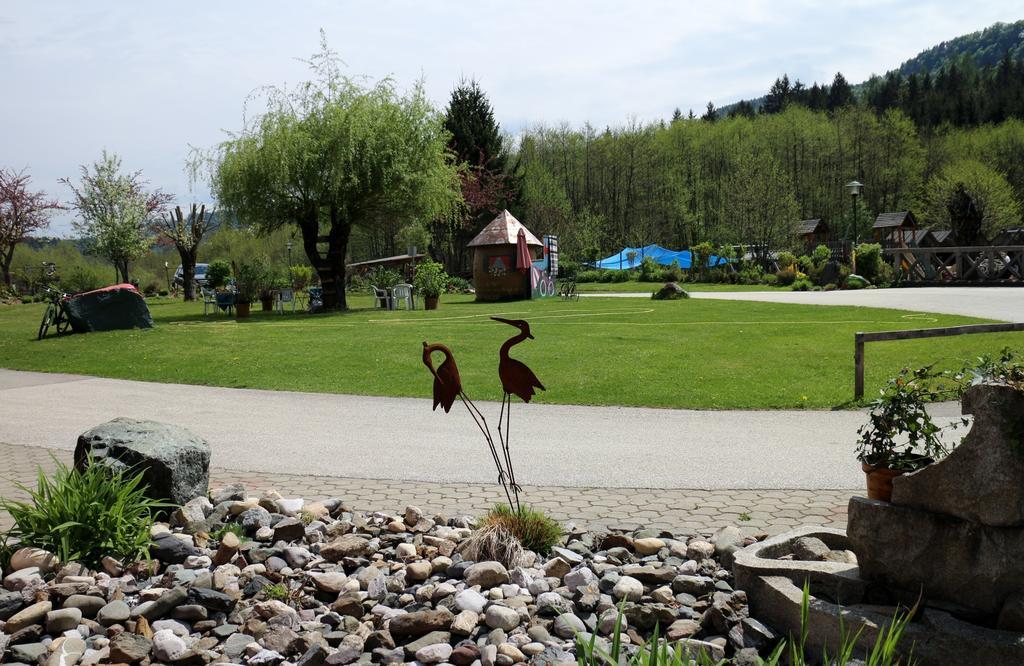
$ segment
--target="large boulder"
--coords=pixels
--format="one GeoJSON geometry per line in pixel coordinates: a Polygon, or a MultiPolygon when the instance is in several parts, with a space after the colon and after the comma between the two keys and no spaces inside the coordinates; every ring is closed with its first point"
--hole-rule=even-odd
{"type": "Polygon", "coordinates": [[[196,497],[205,496],[208,492],[210,449],[207,443],[185,429],[178,426],[151,421],[138,420],[120,417],[98,426],[79,436],[74,456],[75,467],[82,470],[89,456],[114,470],[127,471],[131,469],[142,471],[144,480],[148,487],[147,496],[181,505],[196,497]]]}

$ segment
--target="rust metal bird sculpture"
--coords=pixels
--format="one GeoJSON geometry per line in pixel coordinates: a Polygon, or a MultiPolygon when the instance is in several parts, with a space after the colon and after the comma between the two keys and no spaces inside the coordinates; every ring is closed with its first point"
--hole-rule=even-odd
{"type": "Polygon", "coordinates": [[[519,493],[522,489],[516,482],[509,450],[511,403],[511,396],[515,395],[528,404],[535,394],[535,389],[546,390],[533,371],[521,361],[509,357],[509,352],[513,346],[533,337],[528,323],[524,320],[510,320],[498,317],[491,317],[492,320],[518,328],[520,333],[505,341],[499,351],[499,364],[498,371],[504,393],[498,428],[499,439],[501,443],[512,488],[519,509],[519,493]]]}
{"type": "Polygon", "coordinates": [[[434,377],[433,390],[433,411],[440,404],[447,414],[457,397],[462,400],[474,421],[484,436],[490,450],[498,471],[498,481],[503,487],[511,505],[512,499],[506,484],[507,474],[502,464],[484,416],[464,391],[462,386],[459,372],[453,354],[447,346],[437,343],[433,344],[423,341],[422,361],[434,377]],[[443,354],[445,358],[435,370],[432,356],[435,351],[443,354]]]}

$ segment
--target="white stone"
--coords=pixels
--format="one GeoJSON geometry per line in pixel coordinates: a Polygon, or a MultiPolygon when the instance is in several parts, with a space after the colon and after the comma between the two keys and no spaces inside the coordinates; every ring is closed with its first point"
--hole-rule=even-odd
{"type": "Polygon", "coordinates": [[[486,609],[485,617],[485,621],[488,626],[493,629],[501,629],[505,631],[510,631],[519,625],[520,619],[519,613],[515,610],[501,605],[492,605],[486,609]]]}
{"type": "Polygon", "coordinates": [[[169,629],[165,629],[156,632],[153,637],[152,655],[156,660],[166,662],[173,661],[184,655],[188,648],[186,642],[169,629]]]}
{"type": "Polygon", "coordinates": [[[461,611],[469,610],[475,613],[482,613],[488,602],[486,598],[478,592],[472,589],[465,589],[455,595],[455,606],[461,611]]]}
{"type": "Polygon", "coordinates": [[[425,646],[415,652],[416,660],[423,664],[433,664],[446,662],[453,650],[452,646],[447,643],[436,644],[425,646]]]}
{"type": "Polygon", "coordinates": [[[276,502],[279,508],[284,515],[294,516],[298,515],[302,510],[305,504],[304,499],[302,498],[293,498],[291,499],[278,499],[276,502]]]}
{"type": "Polygon", "coordinates": [[[580,587],[584,587],[591,582],[596,581],[597,577],[592,570],[586,567],[581,567],[566,574],[563,581],[570,591],[575,592],[580,587]]]}
{"type": "Polygon", "coordinates": [[[622,576],[616,583],[612,591],[613,596],[618,600],[639,601],[643,594],[643,584],[638,580],[629,576],[622,576]]]}

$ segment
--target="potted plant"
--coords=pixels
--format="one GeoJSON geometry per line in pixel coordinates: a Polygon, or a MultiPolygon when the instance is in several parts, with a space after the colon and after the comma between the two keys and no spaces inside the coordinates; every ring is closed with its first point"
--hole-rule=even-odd
{"type": "Polygon", "coordinates": [[[857,456],[866,475],[868,498],[885,501],[891,501],[893,478],[915,471],[947,455],[949,451],[941,438],[942,431],[965,425],[966,420],[955,421],[946,426],[936,425],[926,409],[926,403],[957,398],[962,394],[958,376],[933,372],[931,366],[915,370],[905,368],[894,378],[889,381],[878,398],[871,403],[869,422],[858,430],[857,456]]]}
{"type": "Polygon", "coordinates": [[[236,281],[236,297],[235,302],[236,318],[247,318],[250,313],[251,303],[259,297],[267,284],[270,270],[268,260],[263,257],[257,257],[252,260],[246,261],[232,262],[236,281]]]}
{"type": "Polygon", "coordinates": [[[424,297],[425,310],[437,309],[440,294],[446,289],[450,278],[440,263],[429,260],[425,260],[416,267],[414,286],[424,297]]]}
{"type": "Polygon", "coordinates": [[[227,261],[221,260],[216,260],[209,263],[206,274],[207,286],[218,291],[224,288],[227,284],[231,276],[231,266],[227,261]]]}

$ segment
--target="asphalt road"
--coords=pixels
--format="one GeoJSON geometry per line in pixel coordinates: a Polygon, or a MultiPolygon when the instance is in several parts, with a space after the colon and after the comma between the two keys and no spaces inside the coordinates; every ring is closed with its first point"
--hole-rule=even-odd
{"type": "MultiPolygon", "coordinates": [[[[815,305],[847,305],[962,315],[1011,322],[1024,322],[1024,287],[923,287],[915,288],[820,292],[769,291],[765,292],[690,292],[691,298],[755,301],[815,305]]],[[[642,293],[589,293],[580,295],[591,297],[629,297],[650,298],[650,291],[642,293]]]]}
{"type": "MultiPolygon", "coordinates": [[[[249,471],[423,481],[489,483],[497,478],[488,451],[464,407],[457,403],[450,414],[432,412],[429,400],[283,392],[165,384],[0,370],[0,442],[72,451],[79,433],[118,416],[157,420],[182,425],[211,443],[213,465],[249,471]]],[[[586,487],[722,489],[838,489],[860,487],[864,478],[852,455],[857,428],[865,422],[863,411],[712,411],[516,404],[512,415],[512,451],[519,482],[531,485],[586,487]]],[[[500,404],[477,403],[494,427],[500,404]]],[[[953,415],[957,406],[943,406],[943,414],[953,415]]]]}

